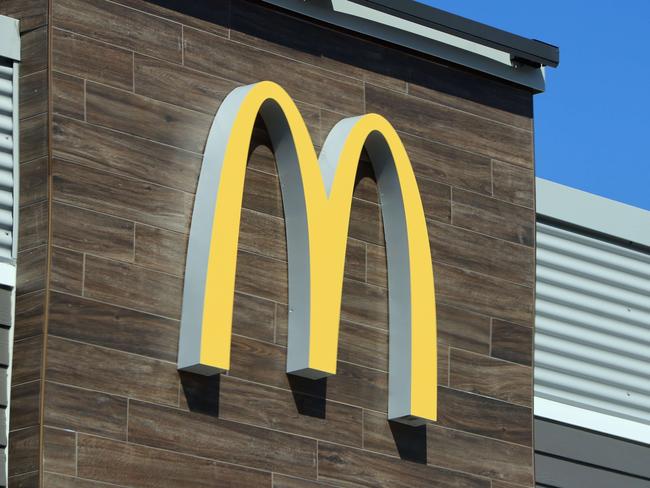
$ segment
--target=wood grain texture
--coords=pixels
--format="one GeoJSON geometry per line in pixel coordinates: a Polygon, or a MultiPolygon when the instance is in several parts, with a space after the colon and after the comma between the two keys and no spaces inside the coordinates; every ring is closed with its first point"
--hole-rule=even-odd
{"type": "Polygon", "coordinates": [[[52,292],[50,298],[49,321],[49,333],[56,336],[99,346],[172,362],[176,360],[179,323],[177,321],[141,312],[62,293],[52,292]]]}
{"type": "Polygon", "coordinates": [[[43,335],[38,335],[26,339],[14,341],[11,384],[16,385],[37,380],[41,378],[41,367],[42,361],[41,350],[43,343],[43,335]]]}
{"type": "Polygon", "coordinates": [[[439,409],[438,421],[439,425],[475,434],[524,445],[530,447],[532,443],[532,411],[528,408],[453,389],[439,386],[438,393],[439,409]]]}
{"type": "Polygon", "coordinates": [[[7,455],[12,461],[9,466],[8,472],[8,476],[13,476],[38,471],[39,467],[39,451],[40,447],[39,432],[39,427],[35,426],[9,432],[9,442],[7,455]]]}
{"type": "Polygon", "coordinates": [[[277,217],[284,217],[280,185],[278,176],[254,169],[253,162],[256,158],[256,154],[260,148],[258,148],[253,154],[250,160],[249,166],[246,171],[245,179],[243,200],[242,204],[244,208],[271,215],[277,217]]]}
{"type": "MultiPolygon", "coordinates": [[[[80,78],[127,90],[132,90],[134,77],[133,70],[133,53],[129,51],[95,40],[91,38],[55,28],[52,32],[52,48],[53,64],[62,72],[80,78]]],[[[54,111],[64,115],[66,114],[58,110],[55,105],[54,111]]]]}
{"type": "Polygon", "coordinates": [[[478,154],[512,163],[527,168],[532,168],[532,132],[505,125],[455,109],[396,92],[368,85],[366,89],[366,110],[370,112],[379,112],[388,117],[398,130],[438,142],[468,150],[478,154]]]}
{"type": "Polygon", "coordinates": [[[386,289],[352,280],[348,279],[344,279],[343,288],[343,293],[341,309],[341,319],[384,329],[388,328],[388,294],[386,289]]]}
{"type": "Polygon", "coordinates": [[[387,263],[385,247],[367,243],[366,246],[367,254],[366,281],[370,284],[376,285],[385,288],[389,287],[388,286],[387,263]]]}
{"type": "Polygon", "coordinates": [[[490,488],[490,479],[476,477],[432,466],[406,462],[386,456],[321,442],[319,446],[319,479],[336,483],[336,485],[352,487],[368,487],[389,486],[399,488],[418,487],[428,487],[432,486],[448,488],[454,487],[475,488],[490,488]]]}
{"type": "Polygon", "coordinates": [[[534,281],[534,249],[456,227],[429,220],[427,224],[431,248],[432,260],[517,283],[531,286],[534,281]]]}
{"type": "Polygon", "coordinates": [[[515,324],[510,323],[494,318],[492,323],[491,350],[492,356],[525,365],[532,366],[533,344],[533,329],[515,324]]]}
{"type": "Polygon", "coordinates": [[[281,55],[349,77],[403,91],[407,90],[405,81],[391,75],[395,67],[391,62],[392,50],[378,44],[366,41],[354,36],[334,32],[326,27],[307,21],[303,21],[274,9],[246,2],[236,1],[233,5],[231,38],[239,42],[281,55]]]}
{"type": "Polygon", "coordinates": [[[452,222],[457,226],[528,246],[534,246],[534,210],[514,205],[492,198],[464,191],[458,190],[453,192],[452,201],[452,222]]]}
{"type": "Polygon", "coordinates": [[[84,276],[84,296],[167,317],[174,319],[179,319],[180,315],[182,288],[182,281],[176,277],[137,266],[104,259],[91,256],[87,256],[85,261],[84,276]]]}
{"type": "Polygon", "coordinates": [[[134,262],[139,265],[150,268],[154,270],[180,276],[184,274],[188,237],[186,234],[166,230],[142,224],[136,224],[135,229],[135,237],[134,262]]]}
{"type": "Polygon", "coordinates": [[[466,433],[461,431],[443,428],[435,425],[428,425],[427,433],[428,463],[436,465],[448,466],[453,469],[498,480],[508,480],[516,483],[529,484],[533,482],[532,450],[531,448],[466,433]]]}
{"type": "Polygon", "coordinates": [[[133,222],[55,202],[52,209],[52,245],[123,261],[133,261],[134,249],[134,226],[133,222]]]}
{"type": "Polygon", "coordinates": [[[225,96],[240,84],[233,81],[189,69],[182,68],[177,65],[146,56],[136,54],[134,63],[135,69],[134,77],[135,93],[182,107],[211,115],[215,114],[225,96]]]}
{"type": "Polygon", "coordinates": [[[341,320],[339,332],[339,360],[371,368],[388,371],[388,334],[386,330],[369,327],[341,320]]]}
{"type": "Polygon", "coordinates": [[[48,341],[46,380],[73,386],[105,392],[110,394],[166,404],[178,405],[178,377],[175,364],[164,362],[113,350],[71,341],[51,336],[48,341]],[[69,361],[74,357],[75,361],[69,361]]]}
{"type": "Polygon", "coordinates": [[[44,290],[40,290],[28,294],[18,295],[16,299],[14,340],[16,341],[41,334],[43,333],[45,302],[45,294],[44,290]]]}
{"type": "Polygon", "coordinates": [[[237,378],[302,393],[323,396],[325,388],[328,399],[379,411],[387,411],[387,373],[348,363],[341,362],[337,363],[337,372],[335,376],[328,377],[326,382],[314,382],[286,375],[286,348],[279,346],[234,335],[232,343],[231,366],[229,374],[237,378]]]}
{"type": "Polygon", "coordinates": [[[58,247],[52,247],[51,266],[50,264],[51,273],[50,282],[52,289],[65,292],[81,295],[83,287],[84,263],[84,255],[78,252],[58,247]]]}
{"type": "Polygon", "coordinates": [[[528,367],[452,348],[450,358],[450,387],[483,395],[532,408],[532,372],[528,367]]]}
{"type": "Polygon", "coordinates": [[[153,3],[147,0],[119,0],[115,2],[150,14],[158,16],[202,30],[226,37],[229,35],[229,26],[231,6],[229,0],[217,2],[213,4],[189,3],[182,0],[173,0],[162,3],[153,3]]]}
{"type": "Polygon", "coordinates": [[[86,117],[89,123],[106,127],[124,132],[148,139],[195,152],[202,153],[212,120],[210,116],[154,100],[146,97],[115,89],[92,82],[87,82],[86,89],[86,117]]]}
{"type": "Polygon", "coordinates": [[[451,188],[447,185],[441,184],[424,177],[419,177],[417,180],[419,190],[425,215],[429,218],[439,221],[447,223],[451,222],[451,188]]]}
{"type": "Polygon", "coordinates": [[[490,321],[489,317],[470,312],[466,310],[452,307],[437,302],[436,307],[437,314],[438,340],[454,347],[484,354],[489,353],[490,341],[490,321]]]}
{"type": "Polygon", "coordinates": [[[52,133],[54,154],[62,159],[88,167],[142,180],[168,187],[194,193],[201,163],[201,156],[176,148],[126,134],[94,126],[63,117],[54,116],[52,133]]]}
{"type": "Polygon", "coordinates": [[[531,323],[534,312],[534,289],[509,282],[434,262],[434,267],[436,275],[436,297],[438,302],[456,307],[521,323],[531,323]]]}
{"type": "Polygon", "coordinates": [[[58,72],[53,72],[52,79],[52,94],[54,110],[65,116],[81,120],[85,119],[85,83],[83,79],[58,72]]]}
{"type": "Polygon", "coordinates": [[[415,83],[409,84],[408,91],[410,95],[445,105],[492,120],[527,130],[532,130],[532,119],[533,111],[531,94],[523,88],[515,88],[497,80],[486,80],[477,73],[473,73],[460,76],[437,76],[434,81],[434,73],[419,73],[425,80],[417,80],[423,84],[415,83]]]}
{"type": "Polygon", "coordinates": [[[110,2],[102,0],[59,0],[53,4],[52,21],[55,27],[80,34],[131,50],[163,59],[167,59],[177,62],[181,62],[181,26],[173,22],[110,2]]]}
{"type": "Polygon", "coordinates": [[[220,392],[219,417],[241,423],[254,425],[284,432],[360,447],[362,442],[361,409],[339,403],[328,401],[317,397],[259,385],[223,376],[220,383],[220,392]]]}
{"type": "Polygon", "coordinates": [[[55,428],[45,427],[43,433],[43,470],[50,472],[74,476],[76,473],[76,433],[69,431],[55,428]]]}
{"type": "Polygon", "coordinates": [[[215,418],[211,418],[204,415],[132,401],[129,406],[129,440],[136,443],[213,459],[218,459],[231,463],[313,479],[316,477],[316,441],[275,431],[215,418]],[[158,429],[158,424],[165,424],[165,429],[158,429]]]}
{"type": "Polygon", "coordinates": [[[193,198],[187,193],[141,181],[123,177],[77,165],[55,160],[53,171],[53,184],[56,200],[67,204],[140,222],[176,231],[188,232],[193,198]]]}
{"type": "Polygon", "coordinates": [[[174,488],[180,486],[191,488],[207,488],[217,486],[228,488],[262,488],[271,486],[271,474],[258,471],[254,471],[209,460],[102,438],[83,435],[79,435],[78,446],[78,476],[92,480],[103,481],[136,488],[174,488]]]}
{"type": "Polygon", "coordinates": [[[47,158],[43,157],[20,165],[20,205],[25,206],[45,200],[47,197],[47,158]]]}
{"type": "Polygon", "coordinates": [[[46,201],[43,201],[27,206],[20,207],[19,234],[20,238],[18,247],[19,251],[30,249],[47,244],[48,240],[48,206],[46,201]]]}
{"type": "Polygon", "coordinates": [[[237,265],[235,285],[235,290],[245,293],[254,295],[263,298],[283,303],[288,303],[288,286],[287,263],[260,255],[243,251],[239,251],[237,257],[237,265]]]}
{"type": "Polygon", "coordinates": [[[23,251],[18,253],[17,266],[17,284],[16,288],[17,296],[42,290],[45,288],[46,273],[47,265],[47,246],[39,246],[39,247],[23,251]]]}
{"type": "Polygon", "coordinates": [[[20,121],[20,128],[19,141],[21,150],[20,153],[20,162],[22,163],[46,156],[47,154],[47,114],[41,114],[20,121]]]}
{"type": "Polygon", "coordinates": [[[350,79],[346,79],[318,68],[241,44],[230,42],[220,37],[187,27],[184,31],[184,60],[186,66],[211,74],[222,75],[238,83],[247,84],[261,81],[259,74],[263,73],[263,78],[281,84],[295,100],[315,105],[341,113],[358,114],[363,112],[363,87],[360,83],[350,79]]]}
{"type": "Polygon", "coordinates": [[[233,313],[233,333],[252,338],[270,342],[274,341],[276,313],[276,304],[271,301],[240,293],[235,293],[233,313]]]}
{"type": "Polygon", "coordinates": [[[280,475],[273,475],[273,488],[319,488],[330,487],[335,486],[329,484],[301,479],[280,475]]]}
{"type": "Polygon", "coordinates": [[[21,77],[19,89],[19,113],[21,118],[28,118],[48,111],[48,89],[47,70],[41,70],[26,76],[21,77]]]}
{"type": "Polygon", "coordinates": [[[41,383],[37,380],[17,385],[11,387],[11,403],[10,430],[16,430],[36,425],[38,425],[39,421],[40,393],[41,383]]]}
{"type": "Polygon", "coordinates": [[[127,414],[127,400],[124,398],[93,391],[53,383],[48,381],[45,387],[44,421],[46,425],[70,431],[82,432],[122,440],[126,440],[127,414]]]}
{"type": "Polygon", "coordinates": [[[32,74],[43,70],[48,67],[48,52],[47,33],[48,27],[44,25],[35,29],[24,32],[21,36],[21,57],[20,74],[22,78],[32,74]]]}
{"type": "Polygon", "coordinates": [[[287,261],[287,252],[285,226],[283,219],[272,217],[267,214],[248,210],[244,208],[241,213],[239,236],[239,248],[246,251],[257,254],[261,254],[278,260],[287,261]]]}
{"type": "Polygon", "coordinates": [[[44,472],[43,479],[43,488],[106,488],[109,486],[115,487],[120,485],[113,484],[109,485],[105,483],[92,481],[71,476],[48,472],[44,472]]]}
{"type": "Polygon", "coordinates": [[[8,486],[11,486],[13,488],[39,488],[39,471],[34,471],[32,472],[8,477],[8,486]]]}
{"type": "Polygon", "coordinates": [[[498,161],[492,161],[493,174],[494,196],[502,200],[515,204],[531,208],[534,208],[535,180],[535,176],[533,171],[498,161]]]}
{"type": "Polygon", "coordinates": [[[409,156],[416,176],[420,176],[453,186],[484,194],[491,194],[492,188],[492,181],[490,159],[486,157],[464,150],[406,134],[400,134],[409,156]]]}

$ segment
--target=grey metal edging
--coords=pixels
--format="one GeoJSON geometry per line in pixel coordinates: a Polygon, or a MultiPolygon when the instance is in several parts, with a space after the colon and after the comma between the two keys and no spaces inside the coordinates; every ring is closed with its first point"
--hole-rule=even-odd
{"type": "Polygon", "coordinates": [[[425,25],[403,18],[348,0],[264,0],[265,2],[317,20],[448,61],[531,89],[538,93],[545,90],[545,80],[544,67],[532,66],[514,59],[511,52],[502,50],[425,25]]]}
{"type": "Polygon", "coordinates": [[[650,247],[650,212],[639,208],[628,205],[540,178],[536,178],[537,214],[542,216],[603,234],[646,247],[650,247]]]}
{"type": "Polygon", "coordinates": [[[0,57],[8,58],[14,61],[20,61],[20,43],[19,20],[0,15],[0,57]]]}
{"type": "Polygon", "coordinates": [[[544,42],[527,38],[441,10],[414,0],[349,0],[355,3],[365,5],[420,24],[429,26],[456,36],[498,49],[510,53],[513,58],[518,58],[530,63],[555,67],[559,65],[559,48],[544,42]]]}
{"type": "Polygon", "coordinates": [[[650,447],[600,433],[586,430],[568,425],[549,421],[535,417],[535,451],[542,454],[551,455],[575,462],[587,464],[636,476],[650,479],[650,466],[648,462],[650,455],[650,447]]]}
{"type": "MultiPolygon", "coordinates": [[[[5,121],[9,110],[11,123],[8,137],[11,145],[11,180],[7,180],[4,191],[11,191],[13,200],[11,204],[11,244],[9,256],[4,256],[0,264],[0,314],[2,321],[0,328],[0,357],[3,363],[2,374],[0,381],[0,398],[2,418],[0,437],[2,441],[0,465],[0,486],[7,486],[8,478],[8,439],[10,419],[10,402],[15,316],[16,277],[17,240],[18,236],[19,182],[19,102],[19,67],[21,56],[21,40],[18,20],[0,15],[0,62],[11,70],[10,87],[12,101],[3,107],[5,121]]],[[[9,164],[7,167],[3,171],[9,171],[9,164]]]]}

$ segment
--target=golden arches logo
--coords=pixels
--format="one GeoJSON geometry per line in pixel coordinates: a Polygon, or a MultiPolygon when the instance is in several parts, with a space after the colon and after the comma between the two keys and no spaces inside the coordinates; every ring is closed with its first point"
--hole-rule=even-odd
{"type": "Polygon", "coordinates": [[[343,119],[331,130],[318,157],[306,126],[295,104],[283,88],[273,82],[261,82],[236,89],[227,96],[216,114],[207,142],[196,197],[188,247],[178,361],[179,369],[210,375],[229,370],[237,247],[245,173],[254,124],[258,114],[264,120],[274,149],[282,191],[286,225],[289,275],[289,315],[287,372],[313,379],[335,374],[345,254],[355,176],[362,149],[366,149],[377,178],[384,223],[388,270],[389,302],[389,419],[413,423],[437,418],[437,346],[434,282],[426,222],[416,181],[407,153],[397,133],[386,119],[375,114],[343,119]]]}

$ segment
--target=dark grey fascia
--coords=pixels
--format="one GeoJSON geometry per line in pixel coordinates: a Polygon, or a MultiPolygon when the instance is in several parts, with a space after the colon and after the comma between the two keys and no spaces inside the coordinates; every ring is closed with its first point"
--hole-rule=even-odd
{"type": "Polygon", "coordinates": [[[535,92],[542,92],[545,88],[545,66],[556,66],[558,61],[557,48],[540,42],[527,39],[411,1],[365,0],[261,0],[267,3],[325,23],[428,55],[526,87],[535,92]],[[438,22],[427,20],[425,14],[432,18],[437,15],[438,22]]]}
{"type": "Polygon", "coordinates": [[[559,65],[559,48],[555,46],[536,40],[530,39],[507,32],[424,4],[413,0],[350,0],[350,1],[376,9],[398,17],[431,27],[468,40],[510,53],[513,58],[532,65],[556,67],[559,65]]]}

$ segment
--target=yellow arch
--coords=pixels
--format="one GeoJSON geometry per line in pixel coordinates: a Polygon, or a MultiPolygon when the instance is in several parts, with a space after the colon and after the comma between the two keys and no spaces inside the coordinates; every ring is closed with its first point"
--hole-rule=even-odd
{"type": "Polygon", "coordinates": [[[318,158],[303,119],[291,98],[278,84],[261,82],[234,90],[224,101],[217,114],[208,140],[199,182],[189,243],[179,355],[179,368],[207,374],[228,370],[230,363],[230,349],[237,248],[246,165],[255,121],[259,114],[265,120],[274,148],[282,187],[287,231],[289,270],[289,317],[288,372],[312,378],[335,374],[345,253],[355,176],[361,152],[365,146],[377,175],[384,220],[388,262],[390,314],[389,417],[398,420],[436,419],[437,362],[435,296],[427,227],[418,188],[407,153],[397,133],[387,120],[376,114],[344,119],[332,129],[318,158]]]}

